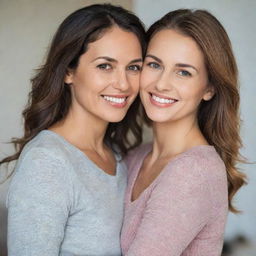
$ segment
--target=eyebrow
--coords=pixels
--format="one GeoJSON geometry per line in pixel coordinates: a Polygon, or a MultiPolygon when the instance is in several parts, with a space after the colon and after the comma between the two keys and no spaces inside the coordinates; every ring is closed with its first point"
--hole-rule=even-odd
{"type": "Polygon", "coordinates": [[[92,62],[99,59],[103,59],[108,61],[111,62],[117,62],[117,60],[113,58],[106,56],[100,56],[92,60],[92,62]]]}
{"type": "Polygon", "coordinates": [[[139,62],[143,62],[143,59],[141,58],[137,58],[139,59],[135,59],[130,62],[130,64],[139,62]]]}
{"type": "MultiPolygon", "coordinates": [[[[116,59],[106,56],[101,56],[99,57],[98,57],[92,60],[92,62],[99,59],[103,59],[109,61],[109,62],[113,62],[117,63],[118,61],[116,59]]],[[[135,59],[129,62],[129,64],[140,62],[143,62],[142,58],[137,58],[139,59],[135,59]]]]}
{"type": "Polygon", "coordinates": [[[197,73],[198,71],[193,65],[182,63],[178,63],[174,65],[177,67],[180,67],[191,68],[195,70],[197,73]]]}
{"type": "Polygon", "coordinates": [[[155,56],[150,54],[148,54],[147,53],[146,58],[149,57],[155,60],[160,63],[163,63],[162,60],[155,56]]]}
{"type": "MultiPolygon", "coordinates": [[[[193,69],[197,72],[198,72],[197,68],[196,68],[192,65],[184,63],[176,63],[175,66],[178,67],[192,68],[193,69]]],[[[163,62],[161,59],[153,55],[149,54],[145,56],[148,57],[149,57],[153,59],[162,64],[163,62]]]]}

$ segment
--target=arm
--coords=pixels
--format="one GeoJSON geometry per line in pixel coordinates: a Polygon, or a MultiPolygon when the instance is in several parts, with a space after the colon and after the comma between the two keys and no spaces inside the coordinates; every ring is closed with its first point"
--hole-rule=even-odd
{"type": "Polygon", "coordinates": [[[11,184],[9,191],[7,204],[8,208],[8,256],[15,256],[17,255],[22,256],[35,255],[46,256],[55,256],[59,255],[60,246],[64,236],[65,226],[68,216],[69,207],[68,202],[68,191],[70,180],[66,177],[64,169],[68,167],[63,166],[63,162],[52,154],[46,150],[40,149],[32,149],[27,153],[17,169],[11,184]]]}
{"type": "Polygon", "coordinates": [[[211,217],[211,200],[210,189],[208,185],[207,178],[203,175],[204,171],[200,165],[192,159],[181,159],[183,160],[172,165],[170,169],[165,172],[152,192],[146,206],[142,220],[137,230],[136,236],[126,254],[126,256],[142,256],[146,255],[163,256],[179,256],[200,231],[211,217]]]}

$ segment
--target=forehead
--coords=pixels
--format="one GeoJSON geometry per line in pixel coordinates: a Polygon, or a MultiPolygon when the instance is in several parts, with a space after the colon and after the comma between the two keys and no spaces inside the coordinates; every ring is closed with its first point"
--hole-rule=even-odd
{"type": "Polygon", "coordinates": [[[97,55],[101,56],[109,56],[115,58],[120,57],[124,57],[132,59],[137,58],[141,58],[141,46],[138,37],[132,32],[124,30],[114,25],[113,27],[103,32],[103,35],[97,40],[93,42],[88,45],[88,49],[86,53],[88,57],[97,55]]]}
{"type": "Polygon", "coordinates": [[[149,43],[147,52],[160,58],[161,60],[169,62],[171,61],[180,62],[191,62],[200,65],[204,64],[204,56],[200,48],[193,38],[182,34],[172,29],[165,29],[156,33],[152,38],[149,43]]]}

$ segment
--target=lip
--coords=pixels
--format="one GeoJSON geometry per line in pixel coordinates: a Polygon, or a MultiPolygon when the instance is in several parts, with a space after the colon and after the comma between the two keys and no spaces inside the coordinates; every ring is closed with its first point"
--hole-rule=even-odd
{"type": "Polygon", "coordinates": [[[105,95],[101,95],[101,96],[106,103],[116,108],[124,108],[127,104],[127,100],[129,96],[130,95],[119,95],[103,94],[105,95]],[[116,102],[109,100],[108,101],[105,97],[113,98],[124,99],[124,101],[119,103],[120,102],[116,102]]]}
{"type": "Polygon", "coordinates": [[[149,97],[151,104],[153,104],[155,106],[162,108],[166,108],[172,106],[177,102],[178,102],[178,100],[167,96],[154,93],[149,93],[149,97]],[[171,100],[175,102],[165,103],[167,102],[163,103],[159,102],[153,99],[152,95],[153,97],[153,95],[160,98],[168,100],[171,100]]]}

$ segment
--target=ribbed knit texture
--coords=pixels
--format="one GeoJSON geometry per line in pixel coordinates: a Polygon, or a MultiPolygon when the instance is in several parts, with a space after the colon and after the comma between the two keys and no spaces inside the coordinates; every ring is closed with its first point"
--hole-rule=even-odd
{"type": "Polygon", "coordinates": [[[53,132],[45,130],[40,133],[30,142],[25,147],[17,163],[15,173],[11,183],[7,200],[8,212],[8,256],[71,256],[78,255],[116,256],[121,255],[120,242],[120,233],[123,217],[123,208],[124,194],[127,181],[125,165],[117,159],[116,176],[108,175],[85,156],[83,152],[67,142],[64,138],[53,132]]]}
{"type": "Polygon", "coordinates": [[[151,151],[152,145],[144,145],[130,153],[126,160],[128,167],[128,184],[125,202],[125,215],[121,238],[121,244],[123,255],[128,256],[213,256],[219,256],[222,250],[224,230],[228,211],[228,194],[226,170],[223,162],[215,150],[213,146],[196,146],[172,159],[148,188],[142,192],[136,200],[132,202],[131,197],[133,187],[140,168],[145,157],[151,151]]]}

